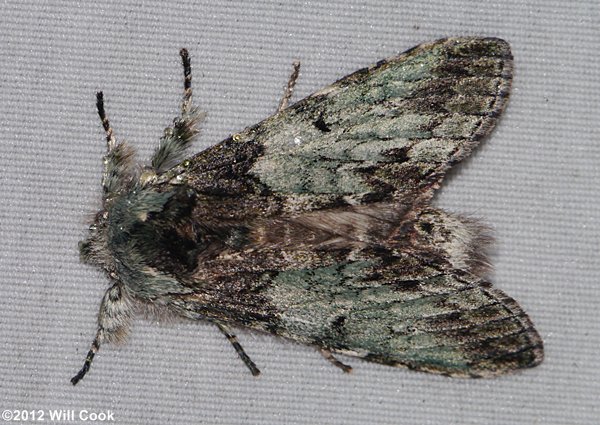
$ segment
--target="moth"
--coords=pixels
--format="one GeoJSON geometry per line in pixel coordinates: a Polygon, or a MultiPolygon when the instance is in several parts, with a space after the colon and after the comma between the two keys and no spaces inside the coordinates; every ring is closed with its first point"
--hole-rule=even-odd
{"type": "Polygon", "coordinates": [[[102,268],[112,282],[100,304],[97,331],[82,370],[71,379],[74,385],[87,373],[100,344],[120,341],[128,334],[134,311],[144,305],[190,319],[211,321],[223,332],[252,373],[258,376],[259,370],[240,345],[230,326],[249,328],[317,347],[329,361],[346,371],[352,369],[333,356],[339,353],[379,363],[457,377],[490,377],[537,365],[543,360],[543,343],[529,318],[514,299],[492,286],[486,278],[490,266],[484,251],[490,241],[489,230],[474,219],[443,211],[430,203],[449,168],[464,159],[493,128],[508,99],[512,76],[512,58],[509,44],[498,38],[461,37],[444,39],[414,47],[404,53],[355,72],[288,107],[300,67],[296,64],[276,114],[185,160],[186,150],[196,135],[203,115],[192,103],[191,66],[187,49],[180,50],[184,73],[184,90],[180,114],[165,131],[148,165],[137,165],[131,145],[117,142],[105,112],[102,92],[97,93],[97,109],[108,140],[102,179],[102,207],[79,246],[82,261],[102,268]]]}

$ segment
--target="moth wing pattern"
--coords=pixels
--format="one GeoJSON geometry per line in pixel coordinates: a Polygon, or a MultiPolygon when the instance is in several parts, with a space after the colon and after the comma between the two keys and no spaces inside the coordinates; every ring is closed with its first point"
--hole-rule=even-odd
{"type": "Polygon", "coordinates": [[[508,43],[496,38],[452,38],[418,46],[398,56],[356,72],[254,126],[197,155],[162,177],[164,187],[172,187],[176,176],[202,197],[191,215],[202,219],[205,232],[214,236],[190,269],[190,282],[210,281],[200,293],[184,294],[173,304],[190,317],[214,317],[274,333],[301,342],[383,363],[456,376],[491,376],[538,364],[542,359],[542,341],[525,313],[512,298],[491,287],[484,277],[488,265],[482,251],[489,238],[484,227],[477,222],[430,207],[427,203],[449,168],[465,157],[492,130],[508,98],[512,76],[512,57],[508,43]]]}
{"type": "Polygon", "coordinates": [[[493,128],[508,99],[512,77],[512,57],[509,45],[501,39],[452,38],[418,46],[400,55],[355,72],[256,125],[195,156],[186,172],[197,177],[191,182],[197,188],[217,182],[240,181],[247,185],[224,184],[217,187],[226,197],[228,189],[237,190],[232,196],[238,198],[241,190],[246,189],[253,195],[258,186],[282,197],[293,195],[295,201],[286,207],[291,212],[320,208],[344,196],[355,202],[392,199],[396,202],[417,204],[428,200],[448,169],[465,157],[493,128]]]}
{"type": "Polygon", "coordinates": [[[102,302],[98,331],[83,369],[71,382],[76,383],[85,375],[101,343],[118,339],[128,331],[129,302],[142,301],[191,319],[213,321],[226,335],[254,374],[258,373],[227,324],[248,327],[318,347],[337,365],[348,368],[326,353],[342,353],[381,363],[458,377],[490,377],[541,363],[544,344],[527,315],[513,299],[490,285],[485,276],[490,267],[484,253],[490,239],[487,229],[475,220],[430,206],[430,200],[449,168],[466,157],[493,128],[508,99],[512,75],[512,57],[508,43],[496,38],[463,37],[445,39],[422,45],[354,73],[173,167],[193,138],[201,115],[191,104],[191,68],[187,51],[182,50],[185,80],[182,113],[166,131],[150,167],[138,174],[129,145],[115,143],[99,93],[98,108],[107,136],[108,150],[104,180],[104,209],[98,213],[89,238],[80,244],[83,261],[101,266],[115,282],[102,302]]]}

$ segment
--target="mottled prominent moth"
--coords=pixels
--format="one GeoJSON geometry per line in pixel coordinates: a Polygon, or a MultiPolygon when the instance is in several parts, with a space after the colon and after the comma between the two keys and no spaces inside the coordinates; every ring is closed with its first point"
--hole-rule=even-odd
{"type": "Polygon", "coordinates": [[[318,347],[329,360],[346,371],[351,369],[333,357],[334,352],[384,364],[459,377],[488,377],[539,364],[543,358],[543,343],[527,315],[512,298],[492,287],[485,277],[489,267],[483,250],[490,239],[485,228],[475,220],[434,208],[429,201],[449,168],[470,154],[474,147],[492,130],[508,98],[512,75],[512,57],[508,43],[496,38],[449,38],[415,47],[405,53],[356,72],[288,107],[299,64],[295,68],[277,114],[183,161],[184,152],[197,133],[202,114],[191,104],[191,68],[187,50],[181,50],[185,78],[181,113],[166,130],[148,166],[138,167],[131,145],[116,142],[104,109],[102,92],[97,94],[97,106],[108,144],[102,181],[103,204],[80,247],[82,261],[101,267],[113,282],[101,302],[96,336],[82,369],[71,381],[74,385],[86,374],[101,343],[119,341],[127,334],[135,305],[146,304],[186,318],[214,322],[229,339],[254,375],[260,373],[227,326],[242,326],[318,347]]]}

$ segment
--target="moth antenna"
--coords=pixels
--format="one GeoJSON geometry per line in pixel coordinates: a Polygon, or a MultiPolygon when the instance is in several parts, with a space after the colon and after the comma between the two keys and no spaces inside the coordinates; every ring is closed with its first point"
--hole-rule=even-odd
{"type": "Polygon", "coordinates": [[[96,93],[96,103],[98,114],[101,120],[104,130],[106,134],[107,148],[107,152],[110,153],[114,149],[116,145],[116,141],[114,136],[113,131],[105,111],[104,104],[103,93],[104,92],[100,91],[96,93]]]}
{"type": "Polygon", "coordinates": [[[79,372],[71,379],[71,384],[75,385],[86,375],[90,368],[95,355],[98,351],[100,347],[100,335],[101,333],[100,328],[97,332],[95,337],[91,345],[91,347],[87,355],[83,366],[79,372]]]}
{"type": "Polygon", "coordinates": [[[278,107],[277,112],[280,112],[288,107],[291,98],[293,94],[294,89],[299,76],[300,68],[300,61],[294,61],[292,65],[293,69],[288,81],[281,100],[278,107]]]}
{"type": "Polygon", "coordinates": [[[335,366],[339,368],[344,372],[346,373],[350,373],[353,369],[352,367],[344,363],[339,360],[328,350],[323,348],[319,348],[319,351],[324,358],[330,362],[335,366]]]}
{"type": "Polygon", "coordinates": [[[227,338],[232,345],[239,356],[251,372],[254,377],[260,375],[260,371],[255,364],[245,352],[237,339],[236,335],[232,331],[228,326],[223,323],[217,321],[213,321],[217,326],[220,330],[227,338]]]}
{"type": "Polygon", "coordinates": [[[191,108],[192,88],[191,84],[192,82],[191,65],[191,61],[189,55],[188,50],[183,47],[180,51],[180,56],[181,56],[184,74],[184,92],[181,105],[181,110],[182,116],[190,112],[191,108]]]}

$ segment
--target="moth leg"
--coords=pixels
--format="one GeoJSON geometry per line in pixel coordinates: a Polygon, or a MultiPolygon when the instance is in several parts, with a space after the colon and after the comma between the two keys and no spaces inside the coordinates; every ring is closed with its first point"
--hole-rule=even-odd
{"type": "Polygon", "coordinates": [[[116,140],[114,136],[113,131],[105,111],[104,104],[103,93],[104,92],[100,91],[96,93],[96,105],[99,117],[100,117],[104,130],[106,134],[107,148],[109,154],[115,147],[116,145],[116,140]]]}
{"type": "Polygon", "coordinates": [[[119,342],[124,340],[129,331],[133,311],[130,299],[125,293],[119,284],[115,284],[107,290],[102,300],[98,316],[98,326],[96,334],[81,370],[71,379],[71,383],[75,385],[86,375],[90,368],[95,355],[98,351],[102,343],[109,342],[119,342]]]}
{"type": "Polygon", "coordinates": [[[255,364],[245,352],[242,347],[238,341],[236,336],[230,328],[222,322],[214,321],[214,322],[220,330],[227,338],[232,345],[239,356],[251,372],[253,376],[258,376],[260,373],[260,371],[255,364]]]}
{"type": "Polygon", "coordinates": [[[192,80],[191,69],[191,63],[187,49],[183,48],[180,51],[180,55],[182,60],[182,64],[184,72],[184,92],[181,104],[181,113],[182,117],[189,113],[191,109],[192,88],[191,84],[192,80]]]}
{"type": "Polygon", "coordinates": [[[350,373],[352,371],[352,367],[348,365],[345,364],[339,360],[328,350],[323,348],[319,348],[319,351],[324,358],[330,362],[335,366],[341,369],[342,369],[342,371],[346,373],[350,373]]]}
{"type": "Polygon", "coordinates": [[[288,107],[290,99],[291,99],[295,85],[299,76],[300,66],[300,62],[296,60],[293,64],[293,70],[290,76],[282,98],[280,102],[278,107],[277,112],[280,112],[288,107]]]}
{"type": "Polygon", "coordinates": [[[96,92],[96,107],[106,135],[107,151],[104,157],[104,172],[102,178],[102,185],[104,194],[103,198],[104,204],[116,194],[127,187],[129,181],[131,181],[137,170],[134,158],[135,154],[133,148],[126,143],[121,143],[117,144],[113,131],[105,111],[104,104],[103,91],[96,92]]]}
{"type": "Polygon", "coordinates": [[[191,61],[187,49],[181,48],[180,53],[184,76],[184,89],[180,109],[180,115],[173,120],[173,125],[166,128],[158,146],[152,157],[150,170],[145,170],[146,175],[142,177],[142,181],[148,181],[152,179],[154,175],[162,173],[176,165],[184,158],[186,150],[198,133],[198,124],[204,118],[205,114],[192,105],[192,86],[191,61]]]}
{"type": "Polygon", "coordinates": [[[86,375],[90,368],[95,355],[98,351],[100,347],[101,333],[99,328],[91,345],[91,347],[87,355],[83,366],[79,372],[75,376],[71,378],[71,384],[75,385],[86,375]]]}

